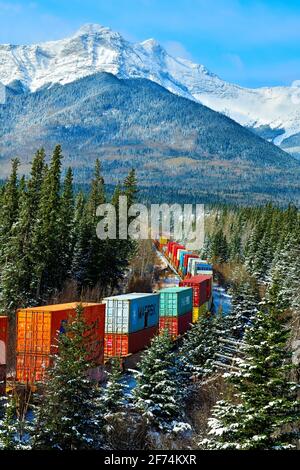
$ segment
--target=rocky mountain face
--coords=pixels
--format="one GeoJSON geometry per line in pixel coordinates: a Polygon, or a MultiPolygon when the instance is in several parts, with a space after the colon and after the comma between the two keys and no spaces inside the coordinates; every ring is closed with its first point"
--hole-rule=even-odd
{"type": "Polygon", "coordinates": [[[119,34],[99,25],[88,24],[79,29],[72,37],[56,41],[33,45],[0,45],[0,81],[14,92],[26,90],[35,91],[45,87],[49,88],[55,84],[66,84],[99,72],[106,72],[114,74],[119,78],[145,78],[159,84],[173,93],[203,104],[230,117],[242,125],[250,128],[266,139],[271,141],[297,156],[300,152],[300,89],[295,81],[295,86],[247,89],[224,81],[204,67],[185,59],[173,57],[153,39],[134,44],[127,41],[119,34]]]}
{"type": "Polygon", "coordinates": [[[64,164],[73,166],[77,184],[89,183],[96,157],[101,159],[106,180],[109,184],[115,184],[126,175],[132,167],[136,168],[140,185],[145,196],[151,200],[211,202],[262,203],[272,199],[286,204],[290,201],[299,202],[300,198],[299,178],[300,174],[300,163],[282,150],[251,132],[226,116],[198,103],[171,93],[152,81],[145,79],[121,79],[112,74],[101,72],[64,85],[56,84],[32,92],[20,91],[18,87],[7,89],[7,99],[5,104],[0,105],[0,177],[6,177],[10,169],[10,159],[18,155],[23,163],[22,170],[27,173],[33,155],[37,148],[44,146],[48,154],[58,142],[62,145],[65,157],[64,164]]]}

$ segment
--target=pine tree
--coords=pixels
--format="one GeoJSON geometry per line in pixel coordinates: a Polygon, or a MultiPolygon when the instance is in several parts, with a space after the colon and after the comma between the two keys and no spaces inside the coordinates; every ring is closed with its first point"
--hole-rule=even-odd
{"type": "Polygon", "coordinates": [[[31,445],[29,440],[25,438],[25,434],[29,429],[31,427],[21,420],[19,418],[17,414],[17,405],[16,400],[14,396],[10,396],[6,397],[0,397],[0,450],[12,451],[13,450],[31,450],[31,445]]]}
{"type": "Polygon", "coordinates": [[[122,381],[122,374],[121,363],[118,358],[114,358],[111,363],[111,372],[109,372],[108,380],[104,391],[103,398],[103,403],[105,411],[106,416],[122,411],[124,407],[125,390],[126,386],[122,381]]]}
{"type": "Polygon", "coordinates": [[[59,354],[55,357],[53,367],[49,370],[45,386],[45,392],[37,411],[36,423],[34,433],[33,448],[40,449],[74,450],[91,449],[98,449],[101,445],[103,421],[101,397],[100,392],[88,377],[88,372],[93,366],[93,352],[90,348],[90,341],[93,330],[92,326],[88,326],[84,319],[82,306],[78,306],[74,318],[68,321],[65,334],[60,334],[58,341],[59,354]]]}
{"type": "Polygon", "coordinates": [[[73,251],[74,243],[72,238],[74,233],[72,232],[74,220],[74,205],[73,182],[73,176],[72,169],[68,168],[64,182],[62,194],[61,199],[61,254],[63,258],[62,261],[61,284],[68,278],[71,273],[71,268],[73,256],[73,251]]]}
{"type": "Polygon", "coordinates": [[[254,284],[247,280],[244,280],[240,283],[234,284],[231,289],[230,292],[232,296],[231,307],[230,319],[232,320],[231,325],[231,332],[232,336],[238,339],[241,339],[244,333],[245,327],[256,313],[258,309],[258,305],[260,300],[258,290],[254,284]]]}
{"type": "Polygon", "coordinates": [[[127,202],[129,208],[136,200],[136,198],[138,193],[137,182],[136,173],[134,169],[132,169],[129,173],[124,182],[124,195],[127,196],[127,202]]]}
{"type": "Polygon", "coordinates": [[[134,404],[137,410],[141,413],[143,417],[147,418],[149,423],[156,428],[163,430],[171,430],[174,424],[181,416],[181,404],[175,356],[173,350],[173,344],[168,332],[164,331],[161,335],[154,338],[149,349],[145,351],[139,365],[139,369],[136,373],[137,386],[134,390],[134,404]]]}
{"type": "Polygon", "coordinates": [[[62,251],[61,236],[61,229],[62,225],[61,216],[61,201],[60,192],[61,188],[60,181],[61,174],[62,154],[61,148],[58,144],[54,150],[50,166],[43,180],[36,224],[34,228],[33,239],[32,261],[34,266],[32,285],[32,289],[36,299],[43,300],[55,289],[61,288],[62,269],[63,271],[61,255],[62,251]]]}
{"type": "Polygon", "coordinates": [[[228,380],[234,388],[234,395],[231,401],[219,401],[214,408],[212,417],[209,421],[209,434],[207,439],[201,442],[201,446],[211,449],[265,450],[280,449],[290,449],[295,447],[295,439],[299,438],[300,408],[297,398],[298,385],[290,380],[290,374],[293,367],[291,363],[291,355],[287,350],[287,342],[289,335],[287,327],[287,319],[282,317],[282,311],[277,308],[274,302],[270,302],[266,311],[258,312],[250,325],[246,330],[244,338],[245,343],[244,355],[239,364],[239,371],[226,374],[228,380]]]}
{"type": "Polygon", "coordinates": [[[193,325],[192,329],[188,331],[184,338],[183,343],[179,351],[182,364],[189,382],[193,379],[201,379],[210,374],[215,370],[214,364],[215,354],[218,348],[219,343],[218,339],[219,335],[216,325],[216,317],[211,317],[210,314],[201,316],[197,323],[193,325]]]}

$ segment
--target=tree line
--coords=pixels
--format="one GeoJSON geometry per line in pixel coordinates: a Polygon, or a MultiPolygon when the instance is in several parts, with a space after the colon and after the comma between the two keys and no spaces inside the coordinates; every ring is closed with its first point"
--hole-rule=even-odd
{"type": "Polygon", "coordinates": [[[110,202],[117,208],[119,195],[124,194],[133,200],[137,191],[137,180],[133,169],[123,183],[117,186],[111,200],[107,199],[104,180],[102,175],[100,161],[96,160],[94,173],[88,194],[81,192],[74,194],[72,169],[68,167],[62,179],[62,164],[63,158],[61,148],[58,144],[54,150],[51,160],[48,165],[44,149],[39,149],[33,159],[29,178],[18,176],[19,161],[15,159],[12,163],[12,170],[7,182],[1,187],[0,200],[0,308],[2,313],[13,315],[17,308],[46,303],[53,294],[62,290],[68,281],[74,281],[79,298],[83,288],[92,288],[98,285],[101,294],[112,291],[122,279],[135,246],[129,241],[99,240],[96,233],[96,227],[99,220],[96,215],[97,208],[101,203],[110,202]]]}

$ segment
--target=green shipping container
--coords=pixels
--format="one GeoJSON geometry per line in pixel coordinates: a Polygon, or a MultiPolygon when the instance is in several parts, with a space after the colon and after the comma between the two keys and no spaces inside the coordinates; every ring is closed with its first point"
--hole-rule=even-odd
{"type": "Polygon", "coordinates": [[[192,311],[193,307],[193,288],[177,287],[172,288],[165,288],[159,292],[160,296],[160,317],[177,317],[183,315],[192,311]]]}

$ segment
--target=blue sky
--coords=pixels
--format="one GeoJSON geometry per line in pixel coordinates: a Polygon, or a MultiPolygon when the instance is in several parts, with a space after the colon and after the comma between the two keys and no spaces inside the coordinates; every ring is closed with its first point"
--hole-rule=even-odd
{"type": "Polygon", "coordinates": [[[0,43],[30,43],[61,38],[71,34],[84,23],[98,23],[118,31],[131,41],[140,41],[153,37],[165,46],[172,54],[184,56],[204,65],[224,79],[246,86],[287,85],[300,78],[300,0],[294,0],[105,0],[46,0],[42,1],[0,0],[0,43]]]}

